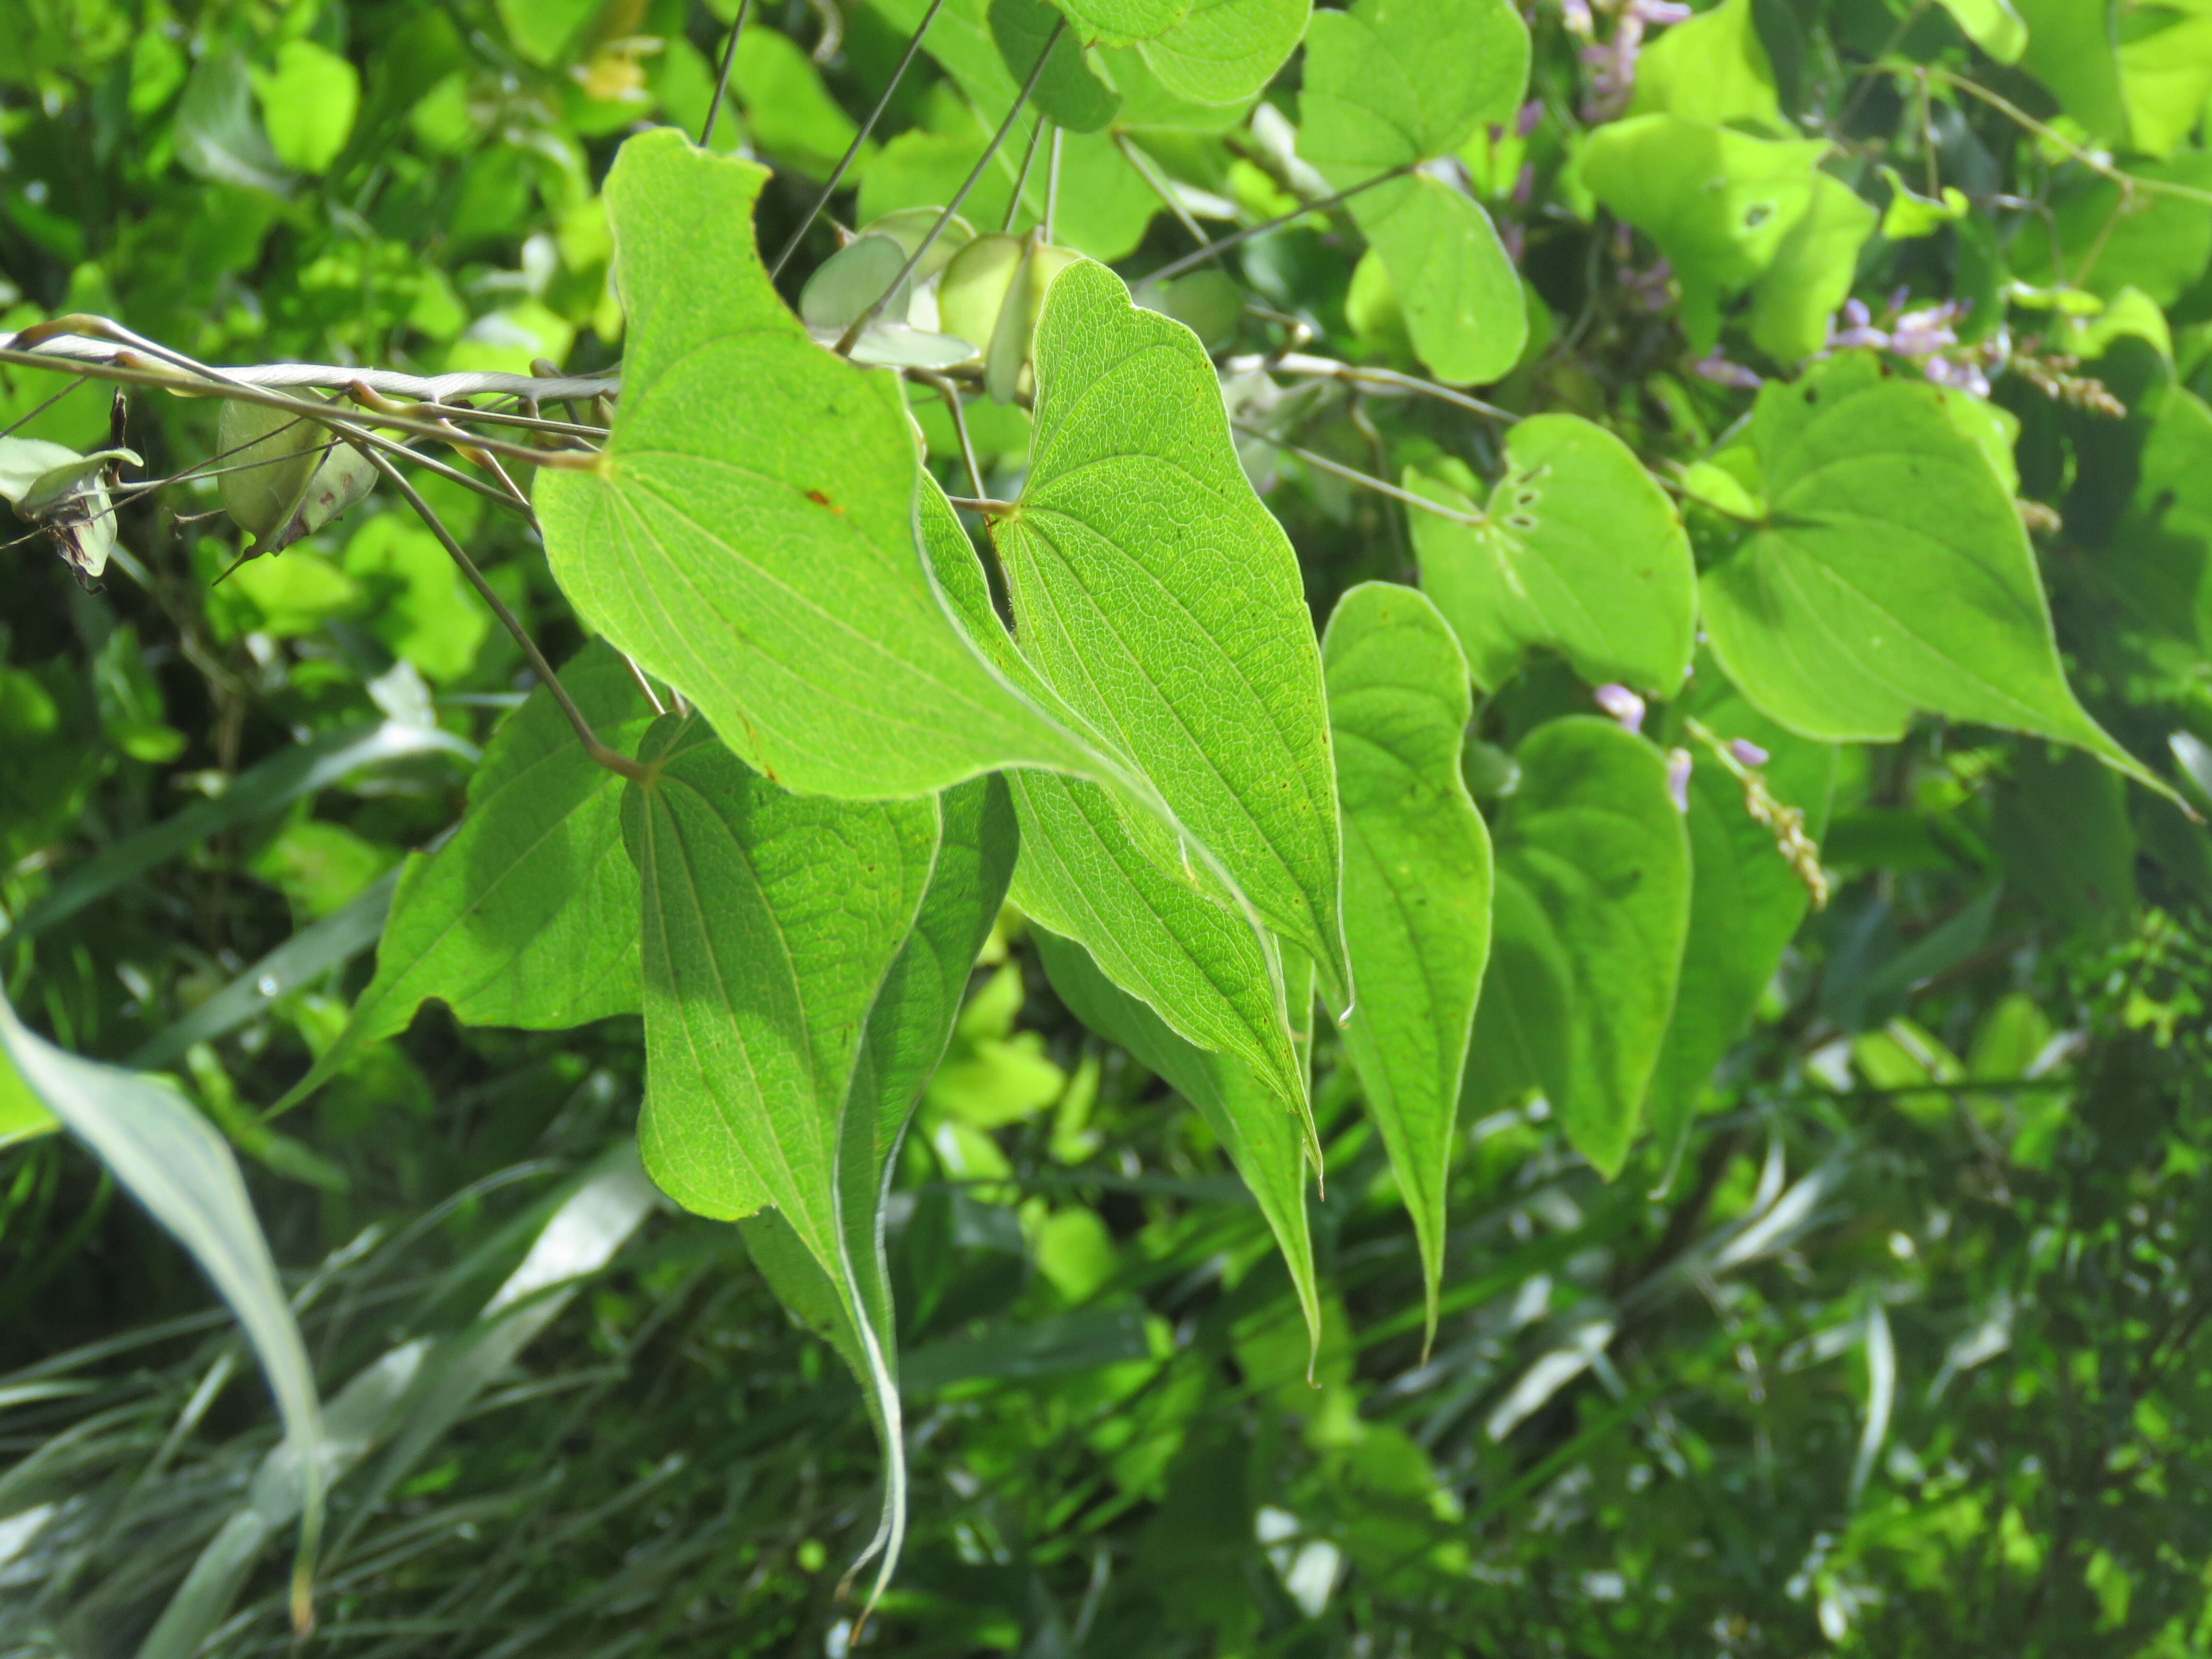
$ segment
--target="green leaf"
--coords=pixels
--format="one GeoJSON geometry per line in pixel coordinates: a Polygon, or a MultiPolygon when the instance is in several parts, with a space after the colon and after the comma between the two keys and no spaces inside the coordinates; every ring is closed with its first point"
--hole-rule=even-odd
{"type": "Polygon", "coordinates": [[[0,1150],[58,1130],[61,1124],[41,1103],[11,1062],[0,1056],[0,1150]]]}
{"type": "Polygon", "coordinates": [[[2198,125],[2212,93],[2212,7],[2203,0],[2168,0],[2168,4],[2132,7],[2126,16],[2118,54],[2130,139],[2135,149],[2163,159],[2182,146],[2198,125]]]}
{"type": "Polygon", "coordinates": [[[1850,294],[1860,252],[1877,224],[1876,211],[1844,184],[1827,173],[1815,172],[1811,204],[1778,246],[1772,262],[1753,283],[1750,331],[1754,344],[1779,363],[1796,364],[1824,347],[1832,317],[1850,294]]]}
{"type": "Polygon", "coordinates": [[[2020,68],[2040,81],[2057,98],[2063,109],[2094,137],[2117,139],[2126,131],[2127,113],[2122,93],[2114,26],[2116,8],[2092,0],[2012,0],[2027,32],[2025,49],[2016,60],[2020,68]]]}
{"type": "MultiPolygon", "coordinates": [[[[1692,865],[1689,927],[1674,1012],[1655,1067],[1647,1109],[1668,1170],[1675,1164],[1708,1079],[1749,1023],[1810,902],[1808,890],[1777,848],[1774,835],[1747,814],[1743,787],[1711,754],[1694,748],[1686,822],[1692,865]]],[[[1804,813],[1806,832],[1816,840],[1824,834],[1838,767],[1838,750],[1788,733],[1723,687],[1721,695],[1694,697],[1691,711],[1723,740],[1747,739],[1771,757],[1759,770],[1773,798],[1804,813]]]]}
{"type": "Polygon", "coordinates": [[[1221,1143],[1261,1210],[1285,1260],[1308,1329],[1310,1354],[1319,1352],[1321,1310],[1305,1194],[1306,1155],[1302,1133],[1281,1108],[1274,1091],[1239,1060],[1194,1047],[1164,1023],[1152,1006],[1119,988],[1080,945],[1042,926],[1032,936],[1054,992],[1085,1026],[1121,1047],[1164,1079],[1194,1107],[1221,1143]]]}
{"type": "MultiPolygon", "coordinates": [[[[1509,121],[1526,85],[1529,52],[1526,26],[1504,0],[1364,0],[1351,12],[1322,12],[1310,24],[1298,149],[1336,189],[1347,189],[1382,172],[1449,154],[1484,122],[1509,121]]],[[[1364,191],[1349,203],[1352,216],[1387,268],[1417,354],[1440,379],[1455,384],[1493,381],[1512,367],[1526,342],[1527,317],[1520,282],[1482,206],[1441,179],[1419,173],[1364,191]]]]}
{"type": "Polygon", "coordinates": [[[793,789],[860,798],[920,795],[1008,763],[1085,768],[1085,750],[990,672],[940,611],[916,548],[916,448],[896,377],[855,369],[817,346],[768,283],[754,241],[750,214],[766,170],[740,160],[710,157],[665,128],[627,142],[606,184],[629,320],[625,393],[599,474],[541,469],[534,490],[552,569],[584,617],[645,669],[684,692],[745,762],[793,789]]]}
{"type": "Polygon", "coordinates": [[[277,49],[275,71],[253,74],[252,81],[262,106],[268,137],[276,156],[284,165],[305,173],[318,173],[326,171],[346,145],[358,110],[361,93],[360,75],[348,59],[307,39],[288,40],[277,49]]]}
{"type": "Polygon", "coordinates": [[[1632,115],[1665,113],[1714,125],[1741,124],[1772,130],[1787,130],[1778,100],[1771,65],[1756,27],[1752,0],[1723,0],[1722,3],[1672,27],[1643,50],[1636,64],[1634,88],[1628,112],[1632,115]]]}
{"type": "Polygon", "coordinates": [[[1890,374],[1870,353],[1840,353],[1795,384],[1770,383],[1759,394],[1751,428],[1766,480],[1770,518],[1703,578],[1704,622],[1716,655],[1730,678],[1762,712],[1801,735],[1833,741],[1894,741],[1918,710],[2054,738],[2084,748],[2156,789],[2166,787],[2083,712],[2067,685],[2027,537],[2004,489],[1978,445],[1948,417],[1936,387],[1890,374]]]}
{"type": "Polygon", "coordinates": [[[1344,831],[1346,932],[1359,995],[1342,1034],[1381,1133],[1420,1247],[1429,1340],[1433,1341],[1443,1255],[1446,1187],[1469,1036],[1488,952],[1492,866],[1489,835],[1462,781],[1460,751],[1473,709],[1465,659],[1442,615],[1416,589],[1371,582],[1348,590],[1332,615],[1323,643],[1344,831]]]}
{"type": "Polygon", "coordinates": [[[1942,3],[1968,38],[1999,63],[2008,64],[2018,63],[2028,43],[2027,27],[2011,0],[1940,0],[1942,3]]]}
{"type": "Polygon", "coordinates": [[[475,759],[473,747],[438,728],[390,721],[324,733],[257,764],[234,780],[225,792],[114,842],[68,873],[22,915],[5,938],[26,939],[65,919],[118,887],[224,830],[252,821],[322,789],[369,765],[435,751],[475,759]]]}
{"type": "Polygon", "coordinates": [[[1693,350],[1705,350],[1718,338],[1721,298],[1747,288],[1774,263],[1784,243],[1814,203],[1818,162],[1829,146],[1822,140],[1768,141],[1667,113],[1611,122],[1591,135],[1582,154],[1581,175],[1605,207],[1651,238],[1668,260],[1682,289],[1683,327],[1693,350]]]}
{"type": "MultiPolygon", "coordinates": [[[[1042,114],[1072,132],[1095,132],[1105,127],[1119,106],[1119,95],[1098,79],[1086,62],[1083,42],[1097,35],[1077,7],[1056,8],[1042,0],[991,0],[988,16],[992,33],[1009,74],[1018,86],[1027,83],[1040,57],[1050,47],[1044,69],[1030,94],[1030,100],[1042,114]],[[1054,33],[1064,21],[1075,26],[1054,33]]],[[[1158,15],[1164,27],[1173,21],[1171,9],[1153,0],[1109,0],[1097,10],[1133,23],[1158,15]]]]}
{"type": "Polygon", "coordinates": [[[294,1455],[301,1496],[301,1540],[293,1589],[294,1625],[307,1628],[308,1577],[323,1512],[322,1463],[326,1440],[314,1373],[235,1159],[221,1133],[173,1090],[155,1078],[83,1060],[41,1039],[23,1025],[4,995],[0,994],[0,1056],[43,1106],[95,1155],[116,1179],[193,1258],[236,1316],[269,1384],[294,1455]]]}
{"type": "MultiPolygon", "coordinates": [[[[647,1170],[662,1189],[696,1213],[734,1220],[772,1206],[832,1291],[881,1425],[889,1472],[882,1528],[868,1554],[883,1553],[878,1590],[895,1564],[903,1522],[904,1481],[891,1323],[874,1242],[881,1193],[877,1138],[887,1113],[867,1024],[931,888],[943,819],[938,800],[855,804],[790,794],[746,768],[693,717],[672,715],[654,723],[640,749],[651,778],[623,791],[623,833],[641,880],[647,1091],[638,1136],[647,1170]]],[[[933,1010],[950,1003],[926,963],[917,988],[933,1010]]],[[[904,1019],[895,1012],[882,1040],[897,1061],[904,1019]]],[[[798,1295],[803,1318],[819,1298],[798,1295]]],[[[934,1036],[940,1053],[950,1011],[934,1036]]]]}
{"type": "Polygon", "coordinates": [[[2040,744],[2027,744],[2014,756],[2011,774],[2000,783],[1992,807],[1994,837],[2011,890],[2027,896],[2039,910],[2077,937],[2112,943],[2127,932],[2138,906],[2135,867],[2137,848],[2124,783],[2117,775],[2077,752],[2047,753],[2040,744]]]}
{"type": "Polygon", "coordinates": [[[234,47],[209,52],[194,68],[176,108],[173,126],[177,159],[189,172],[204,179],[283,197],[291,185],[255,112],[250,72],[245,60],[234,47]]]}
{"type": "Polygon", "coordinates": [[[1349,10],[1317,13],[1309,24],[1305,78],[1301,92],[1300,152],[1340,186],[1388,167],[1445,155],[1455,149],[1483,124],[1510,121],[1527,84],[1529,60],[1528,27],[1507,0],[1360,0],[1349,10]]]}
{"type": "Polygon", "coordinates": [[[826,176],[858,133],[856,125],[823,84],[821,73],[806,52],[786,35],[769,27],[746,27],[739,40],[731,73],[732,89],[756,148],[817,176],[826,176]]]}
{"type": "Polygon", "coordinates": [[[1690,547],[1672,501],[1619,438],[1577,416],[1541,414],[1515,424],[1506,440],[1507,466],[1484,512],[1449,484],[1409,473],[1407,487],[1455,511],[1483,519],[1479,527],[1424,512],[1409,514],[1424,590],[1455,629],[1478,685],[1493,691],[1515,672],[1528,650],[1540,647],[1559,650],[1587,683],[1626,682],[1663,697],[1680,687],[1690,662],[1695,617],[1696,575],[1690,547]]]}
{"type": "Polygon", "coordinates": [[[1321,670],[1295,556],[1283,531],[1254,495],[1235,453],[1212,366],[1197,339],[1174,320],[1135,307],[1113,273],[1087,261],[1066,270],[1049,288],[1034,343],[1037,386],[1030,468],[1016,509],[993,523],[1024,652],[1054,691],[1154,787],[1201,851],[1267,924],[1316,958],[1332,1000],[1349,1000],[1339,908],[1338,825],[1321,670]]]}
{"type": "Polygon", "coordinates": [[[582,34],[600,8],[598,0],[497,0],[496,9],[509,39],[522,55],[535,64],[550,65],[572,58],[582,34]]]}
{"type": "MultiPolygon", "coordinates": [[[[340,1037],[278,1104],[289,1108],[335,1075],[364,1047],[405,1029],[425,999],[441,1000],[461,1024],[554,1030],[639,1009],[635,875],[620,842],[621,778],[591,760],[548,690],[540,686],[497,730],[471,784],[460,826],[434,854],[408,856],[378,950],[376,974],[340,1037]]],[[[562,671],[562,680],[605,744],[629,754],[655,718],[627,666],[606,643],[594,640],[562,671]]]]}
{"type": "MultiPolygon", "coordinates": [[[[1058,9],[1065,15],[1071,26],[1070,33],[1081,43],[1125,46],[1164,34],[1182,22],[1192,9],[1191,0],[1057,0],[1058,9]]],[[[997,9],[1005,0],[994,0],[994,25],[997,9]]],[[[1023,62],[1021,73],[1024,73],[1033,57],[1023,62]]]]}
{"type": "Polygon", "coordinates": [[[1496,888],[1490,964],[1475,1021],[1466,1073],[1469,1109],[1486,1109],[1531,1088],[1541,1090],[1575,1147],[1609,1179],[1624,1164],[1674,1004],[1689,921],[1691,866],[1687,835],[1668,793],[1665,761],[1657,750],[1607,720],[1571,715],[1540,725],[1516,750],[1522,778],[1495,826],[1496,888]]]}
{"type": "MultiPolygon", "coordinates": [[[[429,680],[444,684],[466,676],[493,625],[493,619],[434,534],[401,514],[387,513],[369,520],[348,540],[343,566],[372,602],[366,628],[395,653],[415,664],[429,680]]],[[[332,454],[353,453],[342,447],[332,454]]]]}
{"type": "MultiPolygon", "coordinates": [[[[1306,31],[1312,0],[1196,0],[1179,25],[1136,47],[1144,63],[1168,94],[1198,106],[1236,106],[1258,95],[1273,78],[1306,31]]],[[[1132,122],[1139,120],[1140,111],[1130,109],[1132,122]]]]}
{"type": "MultiPolygon", "coordinates": [[[[2116,301],[2128,288],[2138,289],[2158,306],[2172,307],[2199,281],[2212,258],[2212,216],[2201,200],[2135,189],[2124,204],[2119,184],[2092,176],[2057,194],[2050,234],[2020,242],[2009,252],[2014,277],[2033,283],[2058,283],[2063,272],[2097,297],[2116,301]]],[[[2130,170],[2138,176],[2201,191],[2212,190],[2212,154],[2185,150],[2168,161],[2140,162],[2130,170]]]]}
{"type": "Polygon", "coordinates": [[[1273,1090],[1279,1109],[1300,1120],[1310,1144],[1316,1144],[1303,1065],[1295,1053],[1283,968],[1271,941],[1260,937],[1200,869],[1185,879],[1167,872],[1139,847],[1111,799],[1097,787],[1042,773],[1018,773],[1009,778],[1022,829],[1023,855],[1015,872],[1012,898],[1023,913],[1086,947],[1111,981],[1148,1004],[1179,1036],[1205,1049],[1235,1055],[1273,1090]]]}
{"type": "Polygon", "coordinates": [[[195,1044],[216,1039],[268,1011],[276,999],[312,982],[374,944],[383,928],[399,872],[396,868],[380,878],[343,907],[301,930],[258,959],[225,987],[134,1051],[125,1062],[135,1069],[149,1069],[167,1065],[195,1044]]]}

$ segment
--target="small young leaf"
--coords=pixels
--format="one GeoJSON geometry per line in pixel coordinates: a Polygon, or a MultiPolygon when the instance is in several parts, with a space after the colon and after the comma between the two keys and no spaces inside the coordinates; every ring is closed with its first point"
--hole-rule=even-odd
{"type": "Polygon", "coordinates": [[[1465,659],[1443,617],[1416,589],[1371,582],[1347,591],[1331,617],[1323,643],[1344,827],[1346,931],[1359,995],[1343,1036],[1380,1129],[1420,1247],[1429,1339],[1433,1339],[1443,1262],[1446,1183],[1471,1026],[1488,953],[1492,870],[1490,837],[1462,779],[1461,748],[1473,708],[1465,659]]]}
{"type": "MultiPolygon", "coordinates": [[[[1530,647],[1559,649],[1587,683],[1624,682],[1663,697],[1680,687],[1692,650],[1697,580],[1690,546],[1671,500],[1619,438],[1577,416],[1540,415],[1516,423],[1506,440],[1507,471],[1494,489],[1479,528],[1424,512],[1409,514],[1425,590],[1457,633],[1478,685],[1493,690],[1511,676],[1530,647]]],[[[1463,514],[1479,510],[1451,486],[1408,475],[1407,486],[1463,514]]]]}
{"type": "MultiPolygon", "coordinates": [[[[423,1000],[440,999],[462,1024],[557,1030],[639,1009],[635,876],[620,844],[620,778],[591,760],[548,690],[541,687],[497,729],[470,785],[467,806],[458,830],[433,854],[410,854],[377,951],[377,971],[342,1036],[279,1105],[289,1106],[318,1088],[365,1046],[406,1028],[423,1000]]],[[[654,718],[626,664],[604,641],[593,641],[562,672],[562,682],[605,744],[629,753],[654,718]]]]}
{"type": "Polygon", "coordinates": [[[1763,388],[1751,428],[1767,483],[1770,519],[1703,578],[1704,622],[1722,667],[1753,704],[1789,729],[1823,740],[1894,741],[1917,710],[2046,737],[2082,747],[2156,789],[2166,787],[2088,717],[2066,683],[2030,545],[2017,514],[1979,447],[1948,416],[1936,387],[1891,375],[1869,352],[1840,353],[1796,383],[1763,388]]]}
{"type": "Polygon", "coordinates": [[[1116,744],[1267,923],[1316,958],[1328,994],[1340,1005],[1350,998],[1338,909],[1338,826],[1319,658],[1288,538],[1254,495],[1237,459],[1212,367],[1200,343],[1181,324],[1132,306],[1118,277],[1086,261],[1065,270],[1048,289],[1036,337],[1037,389],[1030,467],[1016,511],[994,523],[1024,653],[1074,711],[1116,744]]]}
{"type": "Polygon", "coordinates": [[[1574,1146],[1608,1178],[1623,1165],[1675,997],[1689,915],[1691,853],[1680,816],[1668,796],[1665,760],[1656,749],[1605,719],[1571,715],[1540,725],[1516,750],[1522,777],[1496,825],[1496,893],[1491,957],[1466,1070],[1469,1108],[1486,1110],[1529,1088],[1541,1089],[1574,1146]]]}
{"type": "Polygon", "coordinates": [[[1321,1339],[1321,1309],[1306,1201],[1306,1157],[1303,1138],[1293,1120],[1281,1111],[1276,1091],[1240,1060],[1195,1048],[1170,1028],[1150,1006],[1116,987],[1083,946],[1041,926],[1032,935],[1054,992],[1086,1027],[1126,1049],[1181,1093],[1198,1111],[1227,1152],[1268,1223],[1286,1264],[1310,1334],[1310,1352],[1317,1352],[1321,1339]]]}

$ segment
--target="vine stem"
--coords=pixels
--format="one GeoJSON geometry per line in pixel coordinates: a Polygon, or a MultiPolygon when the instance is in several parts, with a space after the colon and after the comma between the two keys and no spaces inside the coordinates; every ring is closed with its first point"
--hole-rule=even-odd
{"type": "Polygon", "coordinates": [[[1313,451],[1275,437],[1260,428],[1232,417],[1228,423],[1235,429],[1291,455],[1309,465],[1355,484],[1448,520],[1476,528],[1483,527],[1489,521],[1481,516],[1462,513],[1426,499],[1382,479],[1349,466],[1313,451]]]}
{"type": "Polygon", "coordinates": [[[885,88],[835,167],[810,210],[787,239],[768,270],[771,281],[778,277],[810,228],[826,208],[888,106],[922,46],[923,40],[945,1],[933,0],[908,43],[885,88]]]}
{"type": "Polygon", "coordinates": [[[1927,77],[1973,97],[1996,110],[2039,138],[2058,148],[2074,160],[2127,191],[2140,190],[2148,194],[2164,195],[2202,204],[2212,204],[2212,191],[2129,173],[2113,164],[2109,158],[2074,143],[2006,99],[1970,78],[1935,66],[1923,70],[1927,77]]]}
{"type": "Polygon", "coordinates": [[[1222,367],[1229,374],[1261,370],[1312,379],[1332,379],[1371,391],[1394,391],[1432,398],[1486,417],[1507,422],[1518,422],[1520,416],[1439,383],[1385,368],[1352,364],[1323,356],[1293,351],[1270,356],[1255,355],[1229,359],[1222,367]]]}
{"type": "Polygon", "coordinates": [[[1220,252],[1312,213],[1323,212],[1376,187],[1412,173],[1420,164],[1408,161],[1392,167],[1326,198],[1302,204],[1298,208],[1207,243],[1194,252],[1148,274],[1146,281],[1165,281],[1217,257],[1220,252]]]}
{"type": "MultiPolygon", "coordinates": [[[[276,363],[224,367],[216,371],[234,383],[264,388],[297,386],[337,391],[361,382],[384,394],[439,403],[462,396],[507,397],[550,401],[584,399],[620,392],[620,374],[534,377],[484,371],[459,372],[426,377],[387,369],[308,363],[276,363]]],[[[112,343],[73,333],[41,338],[34,356],[42,360],[37,366],[55,369],[76,362],[109,363],[127,354],[112,343]]],[[[0,349],[19,349],[20,333],[0,331],[0,349]]],[[[482,418],[489,412],[455,408],[454,414],[482,418]]]]}
{"type": "Polygon", "coordinates": [[[701,148],[711,149],[711,141],[721,106],[726,100],[736,49],[750,9],[750,0],[741,0],[726,40],[718,70],[715,88],[703,122],[700,142],[701,148]]]}
{"type": "Polygon", "coordinates": [[[834,348],[839,356],[848,355],[866,328],[878,319],[893,295],[904,284],[977,183],[1005,142],[1020,112],[1032,94],[1066,25],[1065,17],[1058,17],[1018,96],[965,180],[883,293],[847,329],[834,348]]]}
{"type": "Polygon", "coordinates": [[[566,715],[587,755],[596,764],[634,781],[648,782],[652,775],[647,768],[601,743],[590,723],[519,619],[503,602],[435,512],[385,455],[373,453],[368,458],[431,532],[522,650],[535,673],[566,715]]]}

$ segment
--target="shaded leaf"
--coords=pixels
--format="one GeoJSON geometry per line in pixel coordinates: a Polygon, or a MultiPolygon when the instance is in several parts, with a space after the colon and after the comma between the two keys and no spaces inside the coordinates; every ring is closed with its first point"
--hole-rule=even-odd
{"type": "Polygon", "coordinates": [[[1656,748],[1604,719],[1572,715],[1540,725],[1516,751],[1522,775],[1495,824],[1496,890],[1491,954],[1467,1066],[1468,1103],[1487,1107],[1533,1088],[1542,1091],[1575,1147],[1609,1177],[1624,1164],[1674,1004],[1690,915],[1690,849],[1681,818],[1668,795],[1665,760],[1656,748]]]}
{"type": "Polygon", "coordinates": [[[1465,660],[1444,619],[1417,590],[1373,582],[1348,590],[1332,616],[1323,643],[1344,829],[1346,933],[1359,994],[1342,1031],[1420,1243],[1428,1337],[1433,1339],[1443,1254],[1446,1186],[1469,1036],[1488,952],[1492,872],[1490,837],[1461,777],[1461,747],[1473,709],[1465,660]]]}

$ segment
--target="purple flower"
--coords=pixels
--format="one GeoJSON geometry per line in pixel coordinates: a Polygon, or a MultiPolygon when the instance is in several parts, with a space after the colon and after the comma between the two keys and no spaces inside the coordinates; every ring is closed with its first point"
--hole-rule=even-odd
{"type": "Polygon", "coordinates": [[[1543,106],[1540,100],[1531,99],[1518,109],[1513,127],[1516,136],[1524,138],[1533,134],[1540,122],[1543,112],[1543,106]]]}
{"type": "Polygon", "coordinates": [[[1730,754],[1741,764],[1751,767],[1764,766],[1770,758],[1769,752],[1747,739],[1739,738],[1731,740],[1729,745],[1730,754]]]}
{"type": "Polygon", "coordinates": [[[1979,368],[1970,362],[1955,362],[1942,357],[1931,357],[1922,365],[1923,374],[1930,383],[1966,392],[1973,397],[1987,398],[1991,389],[1987,377],[1979,368]]]}
{"type": "Polygon", "coordinates": [[[1632,734],[1639,733],[1646,707],[1644,699],[1626,687],[1618,684],[1608,684],[1596,688],[1593,697],[1601,710],[1632,734]]]}
{"type": "Polygon", "coordinates": [[[1845,300],[1840,313],[1850,328],[1863,329],[1870,326],[1871,318],[1869,309],[1863,301],[1855,297],[1845,300]]]}
{"type": "Polygon", "coordinates": [[[1535,176],[1534,167],[1532,163],[1524,162],[1518,171],[1510,198],[1515,207],[1526,207],[1531,199],[1535,176]]]}
{"type": "Polygon", "coordinates": [[[1756,390],[1762,383],[1761,376],[1749,368],[1724,360],[1717,345],[1708,356],[1692,365],[1692,371],[1701,378],[1717,385],[1741,389],[1756,390]]]}
{"type": "Polygon", "coordinates": [[[1956,307],[1948,303],[1905,313],[1898,319],[1891,331],[1891,349],[1900,356],[1910,357],[1929,356],[1957,344],[1957,335],[1950,325],[1956,316],[1956,307]]]}
{"type": "Polygon", "coordinates": [[[1688,808],[1687,788],[1692,769],[1692,757],[1686,749],[1676,748],[1668,751],[1667,758],[1667,787],[1670,799],[1678,812],[1686,814],[1688,808]]]}

